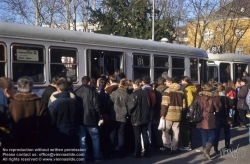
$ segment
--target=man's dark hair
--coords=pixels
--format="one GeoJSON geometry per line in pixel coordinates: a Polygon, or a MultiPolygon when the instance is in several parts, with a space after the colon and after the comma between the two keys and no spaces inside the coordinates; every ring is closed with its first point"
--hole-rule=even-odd
{"type": "Polygon", "coordinates": [[[57,82],[59,78],[60,77],[56,76],[52,78],[51,83],[54,85],[56,85],[57,82]]]}
{"type": "Polygon", "coordinates": [[[142,81],[146,84],[150,84],[150,77],[146,76],[145,75],[142,79],[142,81]]]}
{"type": "Polygon", "coordinates": [[[89,81],[90,83],[90,78],[88,76],[84,76],[83,78],[82,76],[82,84],[88,84],[89,81]]]}
{"type": "Polygon", "coordinates": [[[62,91],[68,91],[69,89],[69,83],[66,78],[59,78],[57,81],[56,85],[59,90],[62,91]]]}
{"type": "Polygon", "coordinates": [[[173,83],[177,83],[178,84],[179,83],[179,79],[177,77],[173,77],[172,80],[173,83]]]}

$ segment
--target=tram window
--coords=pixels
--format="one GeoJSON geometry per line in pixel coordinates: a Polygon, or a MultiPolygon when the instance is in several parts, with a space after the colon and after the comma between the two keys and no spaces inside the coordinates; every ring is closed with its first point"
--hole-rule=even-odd
{"type": "Polygon", "coordinates": [[[190,75],[191,81],[198,81],[198,59],[190,59],[190,75]]]}
{"type": "Polygon", "coordinates": [[[185,69],[184,58],[174,57],[172,57],[172,77],[175,77],[179,79],[179,81],[182,77],[183,76],[184,76],[185,69]]]}
{"type": "Polygon", "coordinates": [[[230,81],[231,79],[230,72],[231,68],[230,70],[230,64],[228,63],[220,63],[219,68],[220,66],[220,82],[223,83],[227,83],[229,79],[230,81]]]}
{"type": "Polygon", "coordinates": [[[5,76],[5,66],[6,60],[5,49],[4,45],[1,45],[0,43],[0,77],[5,76]]]}
{"type": "Polygon", "coordinates": [[[57,48],[50,48],[50,79],[51,79],[56,76],[63,77],[67,77],[71,78],[73,82],[76,82],[78,78],[77,77],[77,62],[78,64],[77,57],[77,52],[75,49],[57,48]]]}
{"type": "Polygon", "coordinates": [[[209,68],[209,73],[208,71],[209,77],[207,78],[212,79],[212,78],[216,81],[218,81],[218,67],[216,66],[211,66],[207,67],[209,68]]]}
{"type": "Polygon", "coordinates": [[[16,82],[20,77],[24,76],[28,76],[32,78],[35,83],[42,83],[45,81],[45,77],[44,64],[45,66],[44,48],[40,46],[26,45],[13,45],[12,48],[12,69],[13,81],[16,82]]]}
{"type": "Polygon", "coordinates": [[[162,76],[160,75],[164,72],[168,72],[169,67],[168,56],[154,56],[154,80],[158,80],[157,79],[162,76]]]}
{"type": "Polygon", "coordinates": [[[144,76],[150,76],[150,56],[145,54],[133,54],[133,77],[134,79],[141,78],[144,76]]]}

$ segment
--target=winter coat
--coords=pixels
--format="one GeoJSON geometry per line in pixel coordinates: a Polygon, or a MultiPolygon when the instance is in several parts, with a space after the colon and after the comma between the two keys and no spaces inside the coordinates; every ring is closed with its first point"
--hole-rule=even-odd
{"type": "Polygon", "coordinates": [[[146,91],[143,90],[138,88],[139,89],[135,89],[132,94],[130,94],[128,99],[127,106],[128,111],[131,116],[131,122],[133,126],[141,125],[146,124],[150,122],[150,100],[149,96],[146,91]]]}
{"type": "Polygon", "coordinates": [[[215,121],[215,112],[219,112],[221,107],[221,103],[220,102],[219,97],[214,96],[213,92],[201,91],[198,96],[199,96],[199,98],[198,103],[203,112],[203,120],[197,124],[197,128],[206,129],[215,129],[216,126],[215,121]]]}
{"type": "Polygon", "coordinates": [[[129,95],[128,94],[126,89],[121,87],[119,87],[116,91],[112,92],[110,96],[109,107],[110,112],[109,113],[109,119],[113,121],[124,122],[128,121],[126,117],[128,113],[127,110],[127,103],[129,95]]]}
{"type": "Polygon", "coordinates": [[[82,124],[90,126],[97,126],[100,118],[101,120],[102,118],[102,114],[100,113],[99,102],[99,98],[97,92],[87,85],[84,84],[78,88],[75,92],[76,97],[77,101],[81,104],[83,108],[82,121],[83,121],[82,124]]]}
{"type": "Polygon", "coordinates": [[[152,124],[159,124],[160,119],[161,115],[160,113],[161,109],[162,95],[163,93],[166,89],[167,88],[166,85],[160,85],[156,88],[155,92],[156,102],[154,110],[154,115],[152,120],[152,124]]]}
{"type": "Polygon", "coordinates": [[[172,83],[168,89],[166,89],[164,93],[163,92],[161,107],[161,116],[165,117],[166,120],[173,121],[181,121],[182,110],[186,109],[185,108],[185,100],[183,91],[180,90],[180,85],[176,83],[172,83]]]}
{"type": "Polygon", "coordinates": [[[16,128],[15,143],[16,143],[15,147],[23,148],[27,148],[46,147],[44,144],[49,134],[51,127],[51,118],[47,105],[42,101],[40,97],[33,93],[26,93],[28,94],[21,93],[17,93],[11,101],[9,105],[9,109],[14,121],[15,121],[17,130],[16,128]]]}
{"type": "Polygon", "coordinates": [[[227,105],[228,109],[236,109],[237,101],[237,91],[234,89],[230,87],[227,87],[225,92],[225,96],[226,94],[227,98],[226,101],[227,101],[227,105]],[[236,92],[236,97],[235,98],[231,97],[229,97],[227,96],[230,91],[232,90],[236,92]]]}
{"type": "Polygon", "coordinates": [[[81,118],[82,112],[81,104],[78,103],[75,99],[71,98],[70,97],[70,93],[66,91],[65,91],[58,93],[53,96],[57,99],[49,105],[50,115],[51,113],[52,119],[52,125],[57,132],[63,135],[70,136],[77,135],[77,132],[78,126],[81,122],[82,116],[81,118]]]}
{"type": "Polygon", "coordinates": [[[184,91],[184,95],[186,102],[186,107],[189,107],[191,105],[195,98],[197,90],[196,86],[192,85],[189,85],[185,87],[183,91],[184,91]]]}
{"type": "Polygon", "coordinates": [[[246,99],[246,97],[248,93],[249,90],[247,85],[243,85],[245,86],[240,87],[240,91],[238,95],[237,109],[240,110],[247,110],[249,109],[245,99],[246,99]]]}
{"type": "Polygon", "coordinates": [[[221,106],[220,110],[217,112],[215,112],[215,116],[226,118],[227,117],[229,112],[228,107],[228,102],[227,98],[228,99],[225,94],[224,92],[218,92],[218,95],[216,95],[219,99],[221,106]]]}
{"type": "Polygon", "coordinates": [[[57,91],[57,90],[54,86],[50,85],[44,90],[44,92],[42,94],[42,98],[41,96],[42,99],[46,104],[48,106],[50,98],[52,94],[53,93],[57,91]]]}

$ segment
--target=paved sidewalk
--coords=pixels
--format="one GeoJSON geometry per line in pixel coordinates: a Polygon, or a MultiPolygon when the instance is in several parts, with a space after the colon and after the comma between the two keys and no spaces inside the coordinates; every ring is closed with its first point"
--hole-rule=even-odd
{"type": "MultiPolygon", "coordinates": [[[[100,163],[103,164],[162,164],[166,163],[173,164],[200,164],[204,163],[213,164],[250,164],[250,148],[248,136],[248,129],[236,128],[231,129],[231,147],[234,152],[226,152],[221,150],[219,154],[215,154],[212,147],[211,154],[212,158],[212,162],[204,159],[202,151],[200,147],[201,143],[201,137],[198,130],[194,128],[193,133],[193,144],[194,149],[189,152],[181,152],[176,155],[165,155],[158,151],[152,152],[151,158],[139,158],[139,159],[128,156],[121,159],[106,160],[100,163]]],[[[222,128],[221,135],[218,149],[222,149],[225,145],[223,140],[224,133],[222,128]]],[[[90,164],[95,162],[87,162],[90,164]]]]}

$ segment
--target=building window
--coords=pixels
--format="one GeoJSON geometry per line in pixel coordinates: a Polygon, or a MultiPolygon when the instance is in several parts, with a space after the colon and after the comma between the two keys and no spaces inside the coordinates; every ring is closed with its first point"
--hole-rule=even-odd
{"type": "Polygon", "coordinates": [[[237,38],[241,38],[243,36],[244,32],[244,30],[242,29],[236,29],[235,32],[235,34],[237,38]]]}
{"type": "Polygon", "coordinates": [[[236,49],[236,53],[239,54],[243,54],[243,47],[237,47],[236,49]]]}
{"type": "Polygon", "coordinates": [[[211,40],[212,38],[212,31],[210,30],[206,30],[204,33],[204,40],[211,40]]]}

